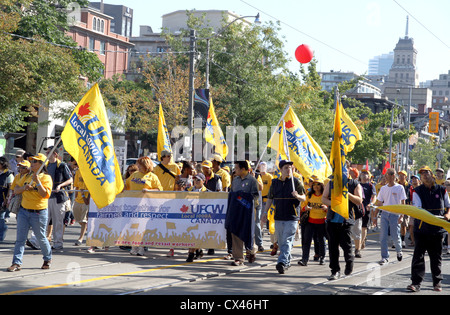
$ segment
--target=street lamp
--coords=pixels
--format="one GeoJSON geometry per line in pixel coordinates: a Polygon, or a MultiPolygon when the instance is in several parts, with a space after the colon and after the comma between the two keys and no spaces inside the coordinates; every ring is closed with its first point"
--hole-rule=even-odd
{"type": "Polygon", "coordinates": [[[197,49],[196,44],[196,40],[207,40],[206,63],[206,88],[209,88],[209,67],[210,59],[209,55],[210,47],[210,40],[217,37],[232,24],[239,20],[247,18],[254,17],[255,19],[254,24],[259,25],[261,24],[260,17],[259,13],[255,16],[244,16],[237,18],[225,26],[221,31],[210,37],[206,38],[196,38],[196,31],[193,29],[190,30],[190,55],[189,78],[189,98],[188,121],[188,127],[191,133],[191,141],[192,139],[193,130],[194,106],[194,95],[195,91],[194,87],[195,75],[195,61],[197,49]]]}
{"type": "Polygon", "coordinates": [[[259,13],[255,16],[244,16],[237,18],[228,24],[217,33],[207,38],[199,38],[199,39],[208,41],[207,42],[206,49],[206,88],[209,89],[209,82],[210,62],[210,41],[211,39],[219,37],[228,27],[234,23],[239,20],[244,20],[242,19],[253,17],[255,18],[254,23],[254,24],[259,25],[261,24],[260,18],[260,14],[259,13]]]}

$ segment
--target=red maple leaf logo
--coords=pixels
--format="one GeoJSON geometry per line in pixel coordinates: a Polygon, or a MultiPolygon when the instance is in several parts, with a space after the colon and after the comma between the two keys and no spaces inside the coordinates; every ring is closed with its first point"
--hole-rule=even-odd
{"type": "Polygon", "coordinates": [[[181,213],[182,212],[185,213],[189,210],[188,206],[184,205],[180,208],[181,213]]]}
{"type": "Polygon", "coordinates": [[[290,120],[285,123],[285,127],[289,129],[290,128],[294,127],[295,126],[293,122],[290,120]]]}
{"type": "Polygon", "coordinates": [[[81,105],[78,111],[78,115],[82,117],[83,116],[88,115],[90,112],[89,108],[90,104],[88,103],[84,104],[86,105],[81,105]]]}

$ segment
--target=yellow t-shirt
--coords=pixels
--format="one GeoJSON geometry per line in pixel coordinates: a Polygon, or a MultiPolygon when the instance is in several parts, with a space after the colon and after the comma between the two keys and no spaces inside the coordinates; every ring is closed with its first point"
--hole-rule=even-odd
{"type": "Polygon", "coordinates": [[[11,190],[14,191],[14,187],[17,185],[19,186],[23,186],[23,183],[25,179],[29,174],[21,175],[22,174],[17,174],[14,179],[10,187],[11,190]]]}
{"type": "MultiPolygon", "coordinates": [[[[155,166],[157,167],[154,167],[153,173],[156,174],[162,186],[164,191],[172,191],[174,190],[175,182],[175,178],[169,174],[165,172],[164,171],[160,166],[155,166]]],[[[176,177],[176,176],[181,174],[181,171],[179,167],[174,163],[170,162],[169,164],[164,166],[176,177]]]]}
{"type": "MultiPolygon", "coordinates": [[[[31,183],[34,189],[30,191],[24,191],[22,194],[22,202],[21,204],[23,208],[33,210],[42,210],[48,208],[48,200],[50,197],[53,186],[53,182],[51,176],[46,174],[40,173],[38,176],[42,186],[47,192],[46,197],[42,197],[39,193],[36,186],[35,182],[31,183]]],[[[32,176],[28,175],[24,180],[22,186],[29,184],[32,180],[32,176]]]]}
{"type": "Polygon", "coordinates": [[[162,192],[163,188],[157,176],[151,172],[145,173],[139,172],[139,171],[134,173],[127,178],[125,185],[125,190],[137,190],[141,191],[144,189],[158,189],[162,192]]]}
{"type": "Polygon", "coordinates": [[[323,205],[322,200],[321,202],[322,196],[322,195],[317,196],[313,193],[311,197],[306,199],[306,206],[309,202],[309,204],[312,208],[310,211],[309,219],[308,222],[317,224],[321,224],[325,223],[325,220],[327,212],[323,210],[321,206],[323,205]]]}
{"type": "Polygon", "coordinates": [[[272,182],[273,177],[271,174],[267,173],[263,174],[260,175],[262,176],[260,176],[262,180],[263,186],[262,192],[263,202],[266,202],[267,198],[266,196],[268,195],[272,182]]]}
{"type": "Polygon", "coordinates": [[[222,169],[219,169],[216,173],[217,175],[221,177],[222,185],[222,189],[228,188],[231,187],[231,178],[230,174],[226,171],[222,169]]]}
{"type": "Polygon", "coordinates": [[[445,179],[446,178],[441,179],[437,179],[436,177],[436,184],[440,185],[444,185],[445,179]]]}
{"type": "MultiPolygon", "coordinates": [[[[74,178],[74,182],[73,184],[75,189],[78,190],[86,190],[87,188],[85,183],[81,175],[81,173],[79,169],[78,169],[75,174],[74,178]]],[[[77,203],[84,204],[84,203],[83,194],[86,199],[88,196],[88,192],[76,192],[76,196],[75,200],[77,203]]]]}

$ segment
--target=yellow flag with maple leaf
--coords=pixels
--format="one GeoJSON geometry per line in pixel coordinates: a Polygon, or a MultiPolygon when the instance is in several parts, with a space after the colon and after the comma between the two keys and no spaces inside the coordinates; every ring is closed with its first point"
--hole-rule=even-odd
{"type": "Polygon", "coordinates": [[[110,126],[103,100],[97,83],[84,95],[84,96],[72,112],[66,125],[61,135],[61,138],[65,149],[76,161],[79,167],[80,172],[93,200],[98,208],[102,208],[112,203],[115,199],[116,195],[122,191],[124,186],[119,165],[116,158],[110,126]]]}
{"type": "Polygon", "coordinates": [[[325,155],[321,148],[305,129],[299,120],[292,107],[289,107],[281,121],[278,127],[279,132],[275,132],[268,144],[272,149],[277,149],[275,144],[279,144],[280,147],[283,142],[286,148],[284,152],[288,159],[292,161],[299,172],[306,178],[308,178],[314,175],[321,179],[325,179],[332,174],[332,170],[329,161],[325,155]],[[284,137],[285,137],[284,141],[280,141],[279,137],[284,137]],[[283,128],[283,122],[284,124],[284,131],[283,128]]]}

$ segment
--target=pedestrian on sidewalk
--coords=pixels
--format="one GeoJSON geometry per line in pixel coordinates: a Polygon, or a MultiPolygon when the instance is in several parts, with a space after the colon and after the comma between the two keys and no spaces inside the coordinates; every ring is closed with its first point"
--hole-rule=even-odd
{"type": "MultiPolygon", "coordinates": [[[[381,214],[381,219],[380,223],[381,227],[380,235],[381,255],[380,266],[385,264],[389,261],[388,241],[389,233],[393,241],[397,254],[397,260],[401,261],[403,256],[402,253],[402,245],[400,233],[400,225],[404,216],[383,210],[381,214]]],[[[380,191],[377,197],[376,206],[405,204],[407,197],[403,186],[396,182],[396,172],[394,168],[389,168],[385,175],[387,183],[386,185],[381,187],[380,191]]],[[[377,208],[374,215],[373,222],[374,226],[376,223],[376,219],[380,210],[377,208]]]]}
{"type": "MultiPolygon", "coordinates": [[[[415,218],[414,227],[414,238],[415,244],[411,267],[411,284],[407,286],[407,290],[414,292],[420,291],[420,287],[425,275],[425,252],[428,252],[432,277],[434,291],[442,292],[441,282],[443,278],[441,271],[443,243],[444,228],[426,223],[415,218]]],[[[445,187],[437,184],[436,183],[431,170],[428,166],[424,166],[419,171],[423,184],[415,188],[412,200],[414,206],[424,209],[437,216],[442,216],[448,221],[450,217],[449,209],[450,205],[450,200],[445,187]]]]}
{"type": "Polygon", "coordinates": [[[295,236],[299,223],[299,207],[300,203],[306,200],[305,190],[300,180],[293,176],[292,169],[293,161],[283,160],[278,164],[281,172],[281,177],[273,179],[268,195],[268,197],[264,211],[264,223],[267,217],[267,213],[273,201],[275,208],[275,213],[274,217],[275,223],[275,231],[280,252],[277,263],[276,268],[280,274],[284,274],[286,269],[290,267],[291,253],[295,236]]]}

